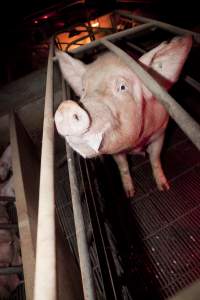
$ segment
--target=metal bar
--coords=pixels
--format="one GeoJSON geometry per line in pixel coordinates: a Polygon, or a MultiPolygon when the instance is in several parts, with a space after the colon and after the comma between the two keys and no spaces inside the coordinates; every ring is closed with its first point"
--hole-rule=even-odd
{"type": "Polygon", "coordinates": [[[35,281],[34,292],[34,300],[42,300],[46,299],[51,300],[57,300],[56,271],[56,248],[55,225],[54,181],[54,130],[53,107],[53,59],[52,61],[53,53],[53,40],[52,38],[50,46],[47,70],[46,92],[45,97],[43,132],[41,162],[40,183],[39,198],[38,221],[36,257],[35,281]]]}
{"type": "Polygon", "coordinates": [[[33,300],[33,293],[35,265],[36,235],[37,217],[34,221],[34,217],[37,212],[38,196],[38,179],[35,170],[34,171],[35,159],[31,160],[29,155],[33,155],[28,151],[33,151],[32,143],[26,131],[17,115],[11,112],[10,117],[10,138],[12,153],[12,162],[14,182],[14,187],[16,200],[15,204],[16,204],[19,231],[20,235],[21,249],[24,275],[26,298],[29,300],[33,300]]]}
{"type": "MultiPolygon", "coordinates": [[[[91,300],[97,299],[96,298],[92,270],[89,254],[89,248],[88,250],[86,231],[82,212],[80,195],[79,192],[76,172],[75,167],[73,151],[66,141],[66,150],[68,166],[70,184],[72,204],[73,208],[75,226],[77,242],[79,258],[81,274],[83,287],[84,299],[91,300]]],[[[66,92],[64,79],[62,79],[62,85],[63,99],[65,100],[68,95],[70,99],[70,91],[68,86],[67,88],[67,94],[66,92]]]]}
{"type": "Polygon", "coordinates": [[[143,54],[147,52],[146,51],[140,47],[131,42],[127,41],[126,44],[133,49],[143,54]]]}
{"type": "Polygon", "coordinates": [[[18,225],[16,224],[2,223],[0,223],[0,229],[7,229],[18,230],[18,225]]]}
{"type": "Polygon", "coordinates": [[[122,50],[107,40],[102,38],[101,43],[114,53],[121,57],[124,61],[129,67],[141,80],[145,85],[153,94],[164,106],[170,115],[176,122],[180,127],[196,146],[200,151],[200,128],[199,124],[194,121],[190,116],[160,85],[132,58],[126,53],[122,50]]]}
{"type": "MultiPolygon", "coordinates": [[[[122,38],[131,34],[135,34],[142,31],[149,29],[152,27],[152,24],[148,23],[149,24],[145,24],[139,25],[133,28],[130,28],[126,30],[118,32],[115,33],[107,36],[104,38],[112,41],[114,41],[118,39],[122,38]]],[[[96,47],[101,44],[101,40],[96,40],[92,42],[81,47],[76,48],[69,52],[75,54],[80,53],[89,49],[95,48],[96,47]]]]}
{"type": "Polygon", "coordinates": [[[66,50],[70,48],[71,46],[75,44],[76,46],[77,44],[77,42],[81,41],[87,38],[90,38],[92,42],[93,41],[96,39],[93,39],[92,41],[91,36],[92,36],[99,33],[103,32],[107,32],[109,31],[104,31],[98,28],[89,27],[87,28],[91,28],[93,29],[93,33],[92,34],[90,33],[84,36],[78,38],[69,43],[65,43],[67,44],[66,50]]]}
{"type": "Polygon", "coordinates": [[[200,83],[190,76],[189,75],[185,75],[187,76],[184,78],[185,81],[199,92],[200,92],[200,83]]]}
{"type": "Polygon", "coordinates": [[[12,274],[21,273],[23,272],[23,270],[22,266],[12,266],[10,267],[0,267],[0,275],[8,275],[12,274]]]}
{"type": "Polygon", "coordinates": [[[6,202],[13,203],[16,201],[15,197],[0,196],[0,204],[2,201],[2,203],[6,202]]]}
{"type": "MultiPolygon", "coordinates": [[[[199,92],[200,92],[200,83],[196,80],[190,76],[188,75],[187,74],[184,78],[184,81],[187,83],[199,92]]],[[[141,53],[142,54],[146,53],[147,51],[139,47],[131,42],[128,42],[127,40],[126,44],[133,49],[141,53]]]]}
{"type": "MultiPolygon", "coordinates": [[[[196,80],[190,76],[188,75],[187,74],[184,78],[185,83],[186,82],[195,89],[199,92],[200,92],[200,83],[196,80]]],[[[146,53],[147,51],[143,49],[140,47],[139,47],[131,42],[128,42],[127,40],[126,44],[133,49],[141,53],[142,54],[146,53]]]]}
{"type": "Polygon", "coordinates": [[[192,35],[197,42],[200,42],[200,34],[196,32],[191,31],[186,29],[183,29],[173,25],[159,21],[152,19],[144,17],[121,11],[122,10],[117,10],[116,13],[122,16],[130,18],[140,22],[145,23],[151,22],[151,24],[158,27],[177,34],[186,35],[192,35]]]}

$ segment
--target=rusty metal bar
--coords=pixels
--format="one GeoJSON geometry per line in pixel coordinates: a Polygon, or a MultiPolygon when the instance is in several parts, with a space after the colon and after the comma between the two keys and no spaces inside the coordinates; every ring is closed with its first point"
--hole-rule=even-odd
{"type": "Polygon", "coordinates": [[[55,226],[54,180],[54,130],[53,107],[53,59],[52,61],[53,53],[53,40],[52,38],[50,46],[47,70],[46,92],[45,97],[43,132],[41,162],[40,183],[39,198],[38,221],[37,235],[36,258],[35,280],[34,293],[34,300],[42,300],[46,299],[51,300],[57,300],[56,273],[56,249],[55,226]]]}
{"type": "MultiPolygon", "coordinates": [[[[117,40],[118,39],[125,37],[123,36],[128,36],[128,35],[137,33],[151,28],[152,26],[152,24],[148,23],[149,24],[145,24],[139,25],[135,27],[122,31],[106,36],[106,39],[113,41],[117,40]]],[[[80,53],[84,51],[95,47],[101,44],[101,40],[96,40],[92,42],[81,47],[76,48],[71,51],[68,52],[73,54],[80,53]]]]}
{"type": "MultiPolygon", "coordinates": [[[[96,299],[95,292],[94,281],[93,279],[92,268],[89,255],[89,248],[88,250],[86,231],[82,211],[80,194],[79,192],[74,160],[74,155],[73,151],[66,141],[66,150],[68,166],[69,179],[70,183],[71,195],[72,203],[74,218],[76,234],[80,266],[82,281],[83,287],[84,299],[91,300],[96,299]]],[[[65,81],[62,77],[62,88],[63,100],[70,99],[70,90],[68,85],[66,93],[65,81]]]]}
{"type": "Polygon", "coordinates": [[[152,19],[136,15],[119,10],[117,10],[116,13],[122,16],[147,24],[150,23],[154,26],[164,29],[173,33],[184,35],[192,35],[197,42],[200,42],[200,33],[195,32],[185,29],[179,27],[166,23],[152,19]]]}
{"type": "Polygon", "coordinates": [[[131,57],[126,53],[115,45],[110,42],[106,39],[101,39],[101,43],[117,55],[120,56],[129,67],[141,80],[145,85],[153,94],[164,106],[170,115],[176,122],[179,126],[191,140],[194,144],[200,151],[200,127],[198,123],[194,121],[186,111],[166,92],[164,88],[159,85],[156,80],[155,80],[131,57]]]}

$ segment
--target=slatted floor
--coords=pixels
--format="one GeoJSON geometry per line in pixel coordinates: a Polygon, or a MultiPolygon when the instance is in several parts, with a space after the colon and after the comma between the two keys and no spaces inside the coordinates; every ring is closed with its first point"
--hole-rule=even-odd
{"type": "Polygon", "coordinates": [[[169,191],[162,193],[157,190],[153,181],[149,162],[133,164],[132,169],[137,186],[139,186],[139,191],[131,204],[132,215],[135,221],[137,234],[140,238],[144,257],[150,267],[149,275],[157,286],[160,297],[163,298],[168,297],[200,277],[200,155],[198,151],[181,132],[177,127],[177,141],[164,154],[164,169],[172,187],[169,191]]]}

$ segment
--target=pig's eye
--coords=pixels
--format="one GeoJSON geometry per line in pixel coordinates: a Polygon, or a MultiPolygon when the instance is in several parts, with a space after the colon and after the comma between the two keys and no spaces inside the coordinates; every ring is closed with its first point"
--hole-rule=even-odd
{"type": "Polygon", "coordinates": [[[123,92],[127,90],[128,88],[126,84],[124,83],[123,83],[119,85],[118,90],[119,92],[123,92]]]}

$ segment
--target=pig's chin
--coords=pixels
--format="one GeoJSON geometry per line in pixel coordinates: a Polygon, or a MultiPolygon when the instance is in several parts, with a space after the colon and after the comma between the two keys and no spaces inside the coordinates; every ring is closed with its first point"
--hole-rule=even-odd
{"type": "MultiPolygon", "coordinates": [[[[95,148],[95,144],[94,144],[91,142],[85,141],[76,137],[70,137],[68,136],[64,138],[70,146],[71,146],[73,150],[80,154],[82,157],[87,158],[93,158],[98,156],[101,155],[100,151],[97,149],[100,147],[96,146],[95,148]]],[[[100,140],[99,145],[101,144],[101,141],[100,140]]]]}

